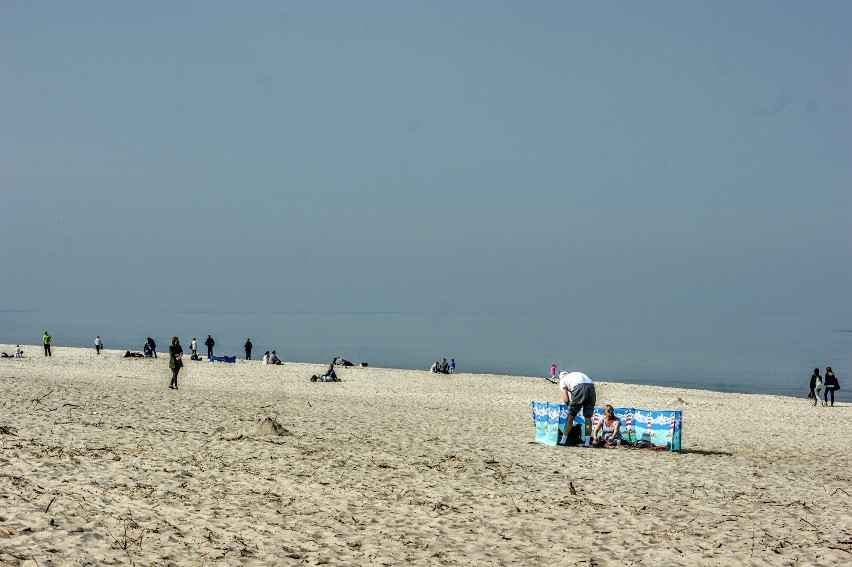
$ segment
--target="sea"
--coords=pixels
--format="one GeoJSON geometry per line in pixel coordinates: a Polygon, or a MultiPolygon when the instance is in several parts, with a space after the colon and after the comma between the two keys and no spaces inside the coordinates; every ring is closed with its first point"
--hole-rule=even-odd
{"type": "Polygon", "coordinates": [[[0,310],[0,343],[39,345],[43,331],[50,331],[56,353],[63,347],[92,347],[98,334],[108,349],[140,351],[147,337],[155,338],[159,351],[165,351],[172,336],[178,336],[186,349],[194,336],[202,346],[208,334],[216,340],[215,354],[244,357],[243,343],[250,337],[255,360],[273,349],[283,361],[327,363],[337,356],[379,367],[428,370],[435,361],[454,359],[458,372],[547,378],[552,363],[561,370],[581,370],[596,380],[701,389],[724,392],[761,393],[805,398],[813,368],[832,366],[843,388],[835,394],[838,401],[852,401],[852,313],[823,314],[805,313],[698,313],[538,314],[503,312],[283,312],[33,311],[0,310]]]}

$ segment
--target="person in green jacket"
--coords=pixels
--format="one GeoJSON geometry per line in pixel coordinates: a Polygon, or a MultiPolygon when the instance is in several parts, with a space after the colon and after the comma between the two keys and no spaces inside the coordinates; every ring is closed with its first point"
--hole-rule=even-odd
{"type": "Polygon", "coordinates": [[[50,334],[45,330],[43,337],[44,352],[45,356],[52,356],[51,349],[51,342],[52,338],[50,334]]]}

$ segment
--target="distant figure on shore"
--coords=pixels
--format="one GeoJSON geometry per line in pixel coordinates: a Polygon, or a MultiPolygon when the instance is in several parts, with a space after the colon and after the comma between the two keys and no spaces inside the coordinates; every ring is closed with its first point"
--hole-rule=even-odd
{"type": "Polygon", "coordinates": [[[826,367],[824,378],[824,397],[823,406],[829,406],[829,393],[831,398],[830,406],[833,407],[834,403],[834,391],[840,389],[838,380],[833,372],[831,367],[826,367]]]}
{"type": "Polygon", "coordinates": [[[149,337],[147,339],[147,343],[149,346],[153,357],[157,359],[156,344],[153,338],[149,337]]]}
{"type": "Polygon", "coordinates": [[[335,365],[331,364],[325,374],[320,376],[316,375],[313,375],[310,380],[313,382],[336,382],[340,381],[336,374],[334,370],[334,366],[335,365]]]}
{"type": "Polygon", "coordinates": [[[604,407],[604,414],[598,425],[595,429],[593,437],[596,444],[610,446],[616,446],[621,442],[622,438],[620,430],[620,421],[619,417],[615,415],[613,406],[606,404],[604,407]]]}
{"type": "Polygon", "coordinates": [[[558,364],[551,364],[550,371],[550,380],[555,383],[556,374],[556,370],[558,366],[558,364]]]}
{"type": "Polygon", "coordinates": [[[245,355],[245,360],[251,360],[251,354],[253,345],[252,344],[250,338],[247,338],[247,339],[244,345],[245,351],[246,357],[245,355]]]}
{"type": "Polygon", "coordinates": [[[103,344],[101,339],[98,334],[95,339],[95,344],[96,354],[100,355],[99,354],[103,347],[103,344]]]}
{"type": "Polygon", "coordinates": [[[440,372],[445,374],[449,374],[449,365],[446,359],[444,357],[440,366],[440,372]]]}
{"type": "Polygon", "coordinates": [[[215,344],[215,342],[213,338],[209,335],[208,336],[204,344],[207,348],[208,353],[207,355],[208,359],[213,357],[213,348],[215,344]]]}
{"type": "Polygon", "coordinates": [[[454,358],[451,358],[449,365],[449,370],[452,375],[453,373],[454,375],[456,366],[455,363],[454,358]]]}
{"type": "Polygon", "coordinates": [[[277,357],[277,353],[274,349],[268,359],[268,364],[282,365],[282,361],[277,357]]]}
{"type": "Polygon", "coordinates": [[[347,366],[355,366],[352,362],[345,359],[341,357],[334,357],[332,364],[332,365],[347,366]]]}
{"type": "Polygon", "coordinates": [[[23,351],[20,346],[21,345],[17,345],[16,348],[14,355],[14,358],[22,358],[24,355],[23,351]]]}
{"type": "Polygon", "coordinates": [[[438,361],[434,361],[436,362],[431,366],[430,371],[432,373],[437,373],[439,370],[439,363],[438,361]]]}
{"type": "Polygon", "coordinates": [[[52,337],[46,330],[42,338],[43,342],[45,356],[52,356],[51,349],[51,345],[52,337]]]}
{"type": "Polygon", "coordinates": [[[814,398],[814,401],[813,405],[816,406],[819,399],[820,392],[822,385],[822,379],[819,368],[815,368],[811,377],[809,385],[810,390],[809,391],[808,398],[814,398]]]}
{"type": "Polygon", "coordinates": [[[143,356],[146,358],[153,357],[153,352],[149,343],[147,341],[143,346],[143,356]]]}
{"type": "Polygon", "coordinates": [[[574,419],[581,411],[585,422],[585,446],[589,448],[592,435],[592,419],[596,397],[595,387],[591,379],[582,372],[563,372],[559,376],[559,385],[564,403],[570,406],[566,424],[573,424],[574,419]]]}
{"type": "Polygon", "coordinates": [[[183,365],[182,360],[183,351],[179,341],[178,337],[172,337],[171,344],[169,347],[169,367],[172,371],[172,377],[169,388],[177,390],[178,386],[177,378],[180,370],[183,365]]]}
{"type": "Polygon", "coordinates": [[[263,356],[262,360],[263,364],[269,364],[270,355],[270,351],[266,351],[263,356]]]}
{"type": "Polygon", "coordinates": [[[191,359],[193,360],[197,360],[198,358],[197,352],[198,348],[197,342],[196,338],[193,338],[190,345],[191,355],[191,359]]]}

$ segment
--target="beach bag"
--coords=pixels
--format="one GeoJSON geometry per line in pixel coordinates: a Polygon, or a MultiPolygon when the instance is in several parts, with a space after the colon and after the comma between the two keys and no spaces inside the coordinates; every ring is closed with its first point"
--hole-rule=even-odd
{"type": "Polygon", "coordinates": [[[565,445],[569,446],[573,446],[579,444],[583,442],[582,435],[582,430],[583,426],[579,424],[574,424],[568,432],[565,439],[565,445]]]}

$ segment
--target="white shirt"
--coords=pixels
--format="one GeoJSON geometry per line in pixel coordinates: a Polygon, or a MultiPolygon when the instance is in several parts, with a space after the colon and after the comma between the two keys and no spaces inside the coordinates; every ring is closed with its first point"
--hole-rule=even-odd
{"type": "Polygon", "coordinates": [[[102,346],[102,342],[100,338],[98,337],[96,337],[95,341],[95,345],[98,346],[102,346]]]}
{"type": "Polygon", "coordinates": [[[567,389],[571,391],[579,384],[592,384],[593,382],[588,376],[581,372],[563,372],[560,373],[560,379],[559,383],[560,389],[567,389]]]}

